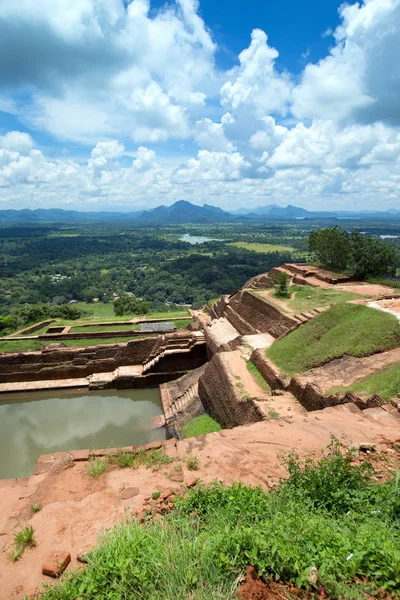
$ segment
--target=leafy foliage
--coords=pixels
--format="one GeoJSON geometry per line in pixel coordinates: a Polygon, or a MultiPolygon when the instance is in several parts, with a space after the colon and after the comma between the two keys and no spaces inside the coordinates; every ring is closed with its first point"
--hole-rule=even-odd
{"type": "Polygon", "coordinates": [[[398,256],[395,248],[381,240],[368,235],[364,235],[357,231],[350,233],[336,226],[312,232],[309,236],[309,252],[311,256],[325,267],[341,271],[349,269],[359,278],[374,276],[394,275],[398,262],[398,256]]]}
{"type": "Polygon", "coordinates": [[[282,270],[276,278],[275,283],[275,288],[276,292],[275,292],[278,297],[288,297],[289,295],[289,284],[290,278],[288,274],[282,270]]]}
{"type": "Polygon", "coordinates": [[[89,563],[86,569],[68,575],[60,586],[47,586],[41,600],[72,600],[76,598],[106,600],[125,598],[145,600],[188,598],[192,600],[219,600],[234,599],[237,579],[248,563],[255,566],[260,575],[293,583],[316,592],[321,586],[329,597],[363,600],[378,595],[378,588],[383,587],[394,596],[400,585],[400,559],[398,522],[400,503],[399,485],[396,479],[380,484],[374,483],[372,467],[353,467],[350,454],[337,440],[333,440],[327,455],[320,460],[301,461],[295,454],[286,459],[290,477],[277,489],[266,493],[260,488],[251,488],[239,483],[229,487],[220,482],[191,489],[186,497],[176,500],[177,509],[160,521],[141,526],[136,520],[127,522],[104,534],[98,547],[89,554],[89,563]],[[309,570],[312,565],[319,569],[316,590],[309,582],[309,570]]]}
{"type": "Polygon", "coordinates": [[[149,308],[147,303],[133,296],[124,295],[116,300],[114,303],[114,311],[116,316],[122,316],[128,314],[145,314],[149,312],[149,308]]]}

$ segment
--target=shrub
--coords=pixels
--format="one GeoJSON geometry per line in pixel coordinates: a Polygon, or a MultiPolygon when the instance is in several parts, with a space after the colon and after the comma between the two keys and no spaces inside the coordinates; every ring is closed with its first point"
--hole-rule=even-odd
{"type": "Polygon", "coordinates": [[[290,279],[289,275],[285,272],[281,271],[275,280],[275,292],[277,296],[282,297],[288,297],[289,295],[289,283],[290,279]]]}
{"type": "Polygon", "coordinates": [[[30,511],[33,513],[36,513],[42,510],[42,506],[41,503],[36,503],[30,507],[30,511]]]}

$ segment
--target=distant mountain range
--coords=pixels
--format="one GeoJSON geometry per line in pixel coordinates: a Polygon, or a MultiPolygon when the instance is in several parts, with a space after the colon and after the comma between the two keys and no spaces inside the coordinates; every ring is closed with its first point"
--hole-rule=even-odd
{"type": "Polygon", "coordinates": [[[311,211],[298,207],[290,205],[283,207],[274,204],[250,209],[242,209],[228,212],[205,203],[202,207],[181,199],[170,206],[159,206],[153,209],[125,213],[119,212],[82,212],[74,210],[52,209],[46,209],[0,210],[0,223],[27,223],[89,223],[109,221],[121,221],[147,225],[194,223],[241,222],[239,221],[250,222],[258,221],[312,219],[318,218],[343,220],[348,219],[361,219],[365,220],[378,219],[387,220],[400,219],[400,210],[391,209],[387,211],[311,211]]]}

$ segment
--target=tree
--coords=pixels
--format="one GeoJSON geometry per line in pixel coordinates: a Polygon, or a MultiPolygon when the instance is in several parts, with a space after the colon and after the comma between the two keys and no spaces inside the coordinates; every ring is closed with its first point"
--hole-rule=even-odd
{"type": "Polygon", "coordinates": [[[360,232],[352,232],[351,237],[352,252],[351,261],[351,267],[357,277],[364,278],[368,276],[377,276],[394,275],[398,262],[398,257],[395,248],[380,240],[369,236],[360,234],[360,232]]]}
{"type": "Polygon", "coordinates": [[[350,261],[351,251],[351,240],[348,232],[339,228],[338,226],[335,226],[312,232],[309,236],[308,245],[308,249],[312,259],[326,267],[331,269],[340,271],[346,269],[350,261]]]}
{"type": "Polygon", "coordinates": [[[147,303],[134,296],[125,295],[117,299],[114,303],[114,313],[118,316],[122,316],[128,314],[144,314],[148,313],[149,309],[147,303]]]}
{"type": "Polygon", "coordinates": [[[309,251],[312,258],[316,260],[325,267],[340,271],[348,268],[359,278],[365,278],[369,276],[377,276],[394,275],[398,262],[398,257],[396,249],[378,238],[362,234],[358,231],[350,234],[336,226],[312,232],[309,236],[309,251]]]}
{"type": "Polygon", "coordinates": [[[276,278],[275,283],[275,287],[276,293],[278,296],[285,297],[289,296],[289,282],[290,278],[288,274],[282,270],[276,278]]]}

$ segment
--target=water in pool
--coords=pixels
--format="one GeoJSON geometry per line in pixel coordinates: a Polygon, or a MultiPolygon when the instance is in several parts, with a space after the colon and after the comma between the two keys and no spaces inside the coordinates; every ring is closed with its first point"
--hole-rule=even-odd
{"type": "Polygon", "coordinates": [[[31,476],[38,457],[42,454],[75,449],[106,448],[140,444],[165,438],[164,429],[150,429],[150,418],[162,414],[159,388],[138,390],[108,390],[92,392],[85,390],[71,390],[9,394],[0,396],[0,479],[31,476]]]}

